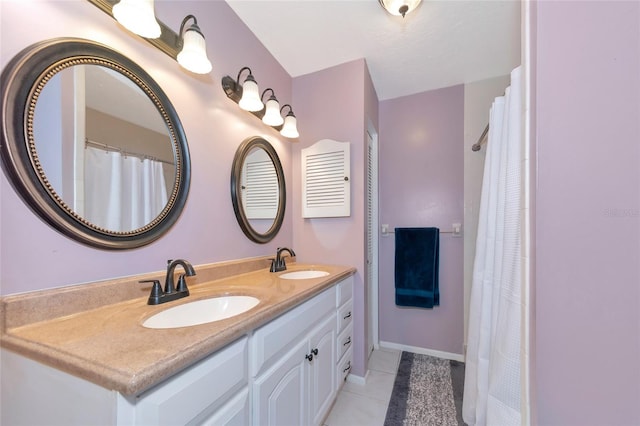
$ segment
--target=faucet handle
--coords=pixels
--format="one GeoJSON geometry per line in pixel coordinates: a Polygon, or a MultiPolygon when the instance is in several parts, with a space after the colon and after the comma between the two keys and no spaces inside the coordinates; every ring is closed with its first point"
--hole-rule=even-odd
{"type": "Polygon", "coordinates": [[[159,280],[142,280],[138,283],[153,283],[150,295],[148,301],[148,305],[154,305],[159,304],[160,299],[163,293],[159,280]]]}
{"type": "Polygon", "coordinates": [[[176,291],[181,292],[186,292],[188,295],[189,291],[186,284],[185,274],[180,274],[177,285],[176,290],[176,291]]]}

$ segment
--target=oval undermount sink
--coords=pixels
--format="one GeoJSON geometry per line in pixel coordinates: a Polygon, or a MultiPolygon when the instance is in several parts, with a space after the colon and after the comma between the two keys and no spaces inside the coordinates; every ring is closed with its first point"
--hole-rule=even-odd
{"type": "Polygon", "coordinates": [[[329,275],[329,272],[316,270],[303,270],[301,271],[296,271],[285,273],[279,276],[279,278],[286,279],[307,279],[323,277],[329,275]]]}
{"type": "Polygon", "coordinates": [[[152,316],[143,322],[143,326],[147,328],[160,329],[174,328],[191,326],[208,323],[225,319],[241,314],[253,308],[259,303],[259,299],[251,296],[220,296],[191,302],[164,310],[152,316]]]}

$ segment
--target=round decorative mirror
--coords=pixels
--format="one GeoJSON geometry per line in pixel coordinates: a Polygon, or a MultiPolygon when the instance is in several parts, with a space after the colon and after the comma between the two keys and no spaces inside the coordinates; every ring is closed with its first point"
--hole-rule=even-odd
{"type": "Polygon", "coordinates": [[[286,199],[286,191],[283,170],[278,156],[272,145],[264,139],[259,137],[252,137],[245,140],[236,151],[232,168],[231,179],[231,194],[234,211],[239,224],[246,236],[251,240],[258,243],[266,243],[273,239],[278,232],[282,224],[284,216],[286,199]]]}
{"type": "Polygon", "coordinates": [[[161,88],[142,68],[126,57],[108,47],[89,40],[64,38],[45,41],[31,46],[16,56],[2,72],[2,165],[11,183],[30,208],[49,224],[64,234],[82,243],[103,249],[129,249],[147,244],[157,239],[175,223],[186,201],[190,180],[190,162],[187,141],[176,111],[161,88]]]}

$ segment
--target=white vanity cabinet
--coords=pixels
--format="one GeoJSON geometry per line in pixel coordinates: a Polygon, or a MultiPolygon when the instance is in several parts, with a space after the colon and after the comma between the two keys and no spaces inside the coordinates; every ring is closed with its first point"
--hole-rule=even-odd
{"type": "Polygon", "coordinates": [[[340,385],[348,373],[351,365],[353,276],[350,276],[175,375],[137,396],[126,396],[3,349],[0,357],[2,373],[0,424],[90,425],[217,425],[239,426],[258,425],[320,425],[330,410],[340,385]]]}
{"type": "Polygon", "coordinates": [[[352,358],[353,330],[353,275],[341,281],[337,286],[337,314],[336,318],[338,335],[336,347],[337,353],[337,366],[336,373],[338,390],[348,375],[351,369],[352,358]]]}
{"type": "Polygon", "coordinates": [[[332,287],[319,295],[257,330],[252,337],[252,365],[255,376],[252,389],[254,414],[253,423],[260,426],[277,425],[319,425],[328,412],[336,394],[336,386],[334,370],[336,359],[336,332],[335,313],[336,287],[332,287]]]}
{"type": "Polygon", "coordinates": [[[220,350],[138,396],[127,397],[53,368],[4,350],[1,357],[2,367],[2,404],[0,424],[13,425],[136,425],[185,425],[189,424],[232,425],[249,425],[248,358],[248,338],[244,337],[220,350]]]}

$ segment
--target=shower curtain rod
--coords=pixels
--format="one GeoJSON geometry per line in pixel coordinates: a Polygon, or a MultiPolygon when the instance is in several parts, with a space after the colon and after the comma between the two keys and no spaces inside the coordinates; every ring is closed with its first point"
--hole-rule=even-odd
{"type": "Polygon", "coordinates": [[[480,150],[482,145],[487,142],[487,137],[489,129],[489,124],[487,124],[483,132],[478,140],[472,147],[472,151],[476,152],[480,150]]]}
{"type": "Polygon", "coordinates": [[[99,148],[109,152],[119,152],[125,156],[129,156],[138,158],[142,160],[147,159],[154,161],[156,161],[170,165],[174,166],[176,165],[172,162],[160,159],[144,154],[133,152],[126,151],[121,148],[98,142],[85,138],[85,146],[90,146],[95,148],[99,148]]]}

